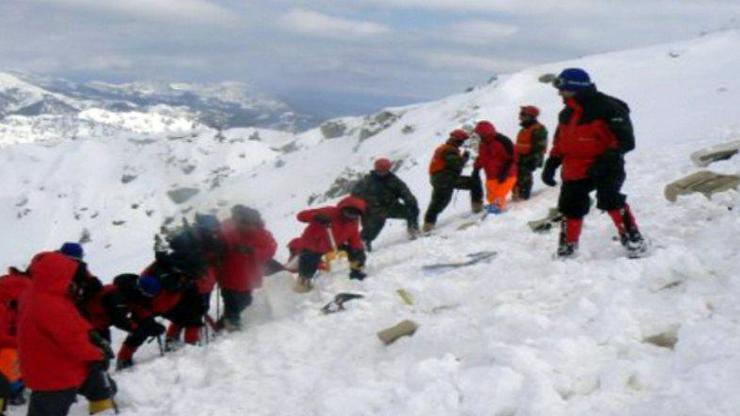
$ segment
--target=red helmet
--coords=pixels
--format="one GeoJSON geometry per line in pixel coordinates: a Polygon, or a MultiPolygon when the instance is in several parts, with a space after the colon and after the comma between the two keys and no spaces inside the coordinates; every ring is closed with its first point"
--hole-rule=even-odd
{"type": "Polygon", "coordinates": [[[374,165],[374,170],[379,173],[387,173],[391,170],[393,165],[392,161],[387,158],[379,158],[375,160],[374,165]]]}
{"type": "Polygon", "coordinates": [[[493,124],[489,121],[484,120],[477,123],[474,130],[476,134],[482,138],[489,137],[494,137],[497,133],[495,128],[493,124]]]}
{"type": "Polygon", "coordinates": [[[540,112],[539,108],[535,106],[528,105],[526,106],[522,106],[520,109],[520,114],[529,115],[527,116],[535,117],[535,118],[539,116],[540,112]]]}
{"type": "Polygon", "coordinates": [[[469,135],[465,130],[461,129],[456,129],[452,131],[451,131],[449,135],[450,138],[460,141],[464,141],[468,139],[469,135]]]}

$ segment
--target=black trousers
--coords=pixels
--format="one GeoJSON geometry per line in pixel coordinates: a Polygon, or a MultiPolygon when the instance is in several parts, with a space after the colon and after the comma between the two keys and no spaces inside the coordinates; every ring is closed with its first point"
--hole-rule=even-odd
{"type": "Polygon", "coordinates": [[[589,194],[595,190],[598,209],[606,211],[623,208],[626,202],[626,195],[621,193],[621,188],[625,180],[625,172],[621,171],[607,177],[596,179],[586,179],[574,181],[567,181],[562,184],[558,205],[559,210],[566,218],[582,218],[588,213],[590,206],[590,201],[589,194]]]}
{"type": "Polygon", "coordinates": [[[398,202],[382,210],[370,208],[366,214],[362,216],[362,225],[361,238],[365,241],[371,241],[375,240],[382,230],[387,219],[402,219],[406,220],[408,228],[418,229],[418,222],[419,210],[417,206],[409,206],[398,202]]]}
{"type": "Polygon", "coordinates": [[[241,323],[241,313],[252,303],[253,299],[251,291],[239,292],[226,289],[221,289],[221,294],[224,306],[224,313],[223,318],[227,320],[238,327],[241,323]]]}
{"type": "Polygon", "coordinates": [[[80,388],[76,388],[54,391],[32,391],[30,398],[27,416],[66,416],[70,408],[75,401],[78,394],[83,395],[88,401],[98,401],[112,398],[117,391],[117,386],[110,376],[105,372],[101,370],[91,370],[87,379],[80,388]]]}
{"type": "Polygon", "coordinates": [[[452,199],[454,191],[457,189],[470,191],[470,195],[471,203],[482,203],[483,199],[483,189],[479,173],[476,169],[471,176],[457,176],[455,177],[443,176],[432,179],[433,192],[430,203],[425,215],[425,223],[436,224],[438,215],[447,207],[452,199]]]}
{"type": "Polygon", "coordinates": [[[198,290],[197,286],[192,286],[183,292],[181,299],[176,306],[165,314],[163,316],[175,324],[184,327],[198,327],[203,326],[204,322],[203,317],[207,313],[208,307],[207,298],[205,301],[203,295],[198,290]]]}

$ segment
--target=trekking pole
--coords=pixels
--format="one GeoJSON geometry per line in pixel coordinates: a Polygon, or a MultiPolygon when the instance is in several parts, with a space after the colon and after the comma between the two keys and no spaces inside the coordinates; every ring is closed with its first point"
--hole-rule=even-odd
{"type": "Polygon", "coordinates": [[[217,289],[216,309],[216,321],[217,323],[221,321],[220,300],[221,302],[221,290],[220,285],[217,289]]]}
{"type": "Polygon", "coordinates": [[[161,354],[159,355],[163,357],[165,355],[165,351],[161,335],[159,335],[156,337],[160,353],[161,354]]]}

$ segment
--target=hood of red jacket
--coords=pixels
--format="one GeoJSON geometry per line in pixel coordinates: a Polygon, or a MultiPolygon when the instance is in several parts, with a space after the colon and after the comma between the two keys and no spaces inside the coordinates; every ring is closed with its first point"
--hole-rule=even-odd
{"type": "Polygon", "coordinates": [[[0,302],[7,302],[19,299],[21,295],[31,284],[31,280],[23,275],[10,274],[1,278],[0,279],[0,302]]]}
{"type": "Polygon", "coordinates": [[[58,252],[44,252],[35,256],[29,268],[34,291],[48,293],[62,296],[66,296],[70,285],[80,265],[78,262],[58,252]]]}
{"type": "Polygon", "coordinates": [[[346,208],[354,208],[359,210],[363,213],[367,212],[366,211],[366,205],[365,201],[359,198],[351,196],[347,196],[338,203],[337,208],[341,209],[346,208]]]}

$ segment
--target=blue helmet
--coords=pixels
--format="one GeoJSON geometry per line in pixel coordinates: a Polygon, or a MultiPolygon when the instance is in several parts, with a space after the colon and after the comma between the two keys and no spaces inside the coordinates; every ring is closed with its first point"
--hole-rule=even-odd
{"type": "Polygon", "coordinates": [[[559,90],[572,91],[579,91],[593,86],[589,74],[584,70],[580,68],[567,68],[561,72],[559,76],[553,81],[553,85],[559,90]]]}
{"type": "Polygon", "coordinates": [[[65,242],[58,251],[67,256],[78,260],[82,260],[84,256],[84,251],[81,245],[77,243],[71,242],[65,242]]]}
{"type": "Polygon", "coordinates": [[[159,294],[162,288],[160,282],[157,278],[152,276],[145,275],[138,278],[138,285],[140,290],[145,296],[150,297],[154,297],[159,294]]]}

